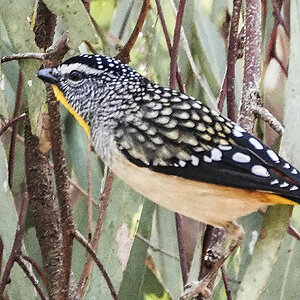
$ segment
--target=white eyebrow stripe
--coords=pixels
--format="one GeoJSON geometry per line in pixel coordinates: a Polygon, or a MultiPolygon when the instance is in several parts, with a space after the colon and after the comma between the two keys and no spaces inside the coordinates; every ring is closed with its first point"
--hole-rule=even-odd
{"type": "Polygon", "coordinates": [[[83,72],[86,74],[99,75],[103,73],[105,71],[90,67],[87,65],[79,63],[72,63],[74,64],[66,65],[63,64],[57,67],[57,71],[61,72],[63,74],[69,74],[71,71],[76,70],[83,72]]]}

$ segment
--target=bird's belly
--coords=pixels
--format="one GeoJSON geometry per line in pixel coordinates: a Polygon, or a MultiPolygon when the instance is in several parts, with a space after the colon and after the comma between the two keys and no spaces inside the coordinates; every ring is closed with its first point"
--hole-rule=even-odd
{"type": "Polygon", "coordinates": [[[204,223],[223,227],[228,221],[232,221],[242,216],[250,213],[270,203],[263,192],[245,190],[189,180],[180,177],[154,172],[146,168],[141,168],[130,162],[117,150],[112,156],[111,167],[115,174],[137,191],[149,199],[164,207],[204,223]]]}

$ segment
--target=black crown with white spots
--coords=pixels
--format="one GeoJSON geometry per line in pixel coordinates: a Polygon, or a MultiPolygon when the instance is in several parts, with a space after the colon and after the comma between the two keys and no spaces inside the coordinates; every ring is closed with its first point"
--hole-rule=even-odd
{"type": "MultiPolygon", "coordinates": [[[[189,179],[245,189],[269,191],[300,203],[300,175],[297,169],[292,166],[273,151],[247,132],[237,124],[222,116],[217,111],[210,109],[192,97],[188,96],[177,91],[161,87],[151,82],[125,64],[116,59],[105,56],[95,55],[82,55],[68,60],[62,65],[69,65],[78,63],[103,72],[108,80],[119,81],[123,87],[116,90],[111,90],[105,94],[106,99],[114,109],[114,113],[109,116],[115,120],[113,131],[114,139],[119,150],[132,162],[138,166],[148,168],[154,171],[189,179]],[[118,114],[118,110],[123,112],[118,114]]],[[[100,102],[97,108],[100,114],[105,109],[100,102]]]]}

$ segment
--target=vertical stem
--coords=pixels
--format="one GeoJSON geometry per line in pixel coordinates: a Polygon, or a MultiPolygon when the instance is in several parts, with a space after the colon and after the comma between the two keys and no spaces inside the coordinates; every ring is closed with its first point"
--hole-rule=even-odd
{"type": "Polygon", "coordinates": [[[183,216],[177,213],[175,213],[175,217],[177,230],[177,234],[179,251],[180,263],[182,275],[182,277],[184,285],[186,284],[188,279],[189,271],[186,255],[186,251],[185,250],[183,240],[184,242],[184,233],[183,224],[182,220],[183,216]]]}
{"type": "Polygon", "coordinates": [[[183,16],[186,0],[180,0],[177,14],[175,27],[174,31],[173,44],[171,57],[170,68],[170,74],[169,85],[171,89],[175,88],[176,77],[177,63],[178,53],[178,49],[179,45],[181,28],[182,24],[183,16]]]}
{"type": "Polygon", "coordinates": [[[88,139],[87,146],[88,147],[87,151],[87,164],[88,186],[88,229],[88,241],[90,241],[92,237],[92,232],[93,230],[92,225],[93,221],[92,214],[93,210],[92,195],[92,183],[91,156],[91,143],[90,139],[88,139]]]}
{"type": "Polygon", "coordinates": [[[16,232],[13,245],[11,251],[10,255],[7,262],[1,279],[0,286],[0,299],[4,299],[3,295],[6,285],[7,285],[9,276],[17,256],[20,255],[21,251],[23,236],[24,231],[25,227],[25,221],[27,213],[28,203],[29,198],[26,193],[23,198],[20,210],[16,232]]]}
{"type": "Polygon", "coordinates": [[[231,23],[229,39],[227,58],[227,70],[226,79],[227,101],[227,114],[230,119],[234,121],[236,120],[236,115],[235,92],[235,65],[237,57],[238,33],[238,27],[239,23],[242,0],[233,0],[233,9],[231,23]]]}
{"type": "Polygon", "coordinates": [[[261,28],[261,0],[245,0],[245,56],[243,84],[240,114],[238,121],[242,127],[244,127],[249,133],[253,132],[255,117],[253,114],[253,102],[254,98],[253,95],[259,91],[260,75],[260,59],[262,39],[261,28]]]}

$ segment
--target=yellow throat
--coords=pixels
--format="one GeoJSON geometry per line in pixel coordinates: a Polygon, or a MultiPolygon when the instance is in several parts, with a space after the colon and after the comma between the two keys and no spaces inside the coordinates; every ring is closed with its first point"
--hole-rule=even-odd
{"type": "Polygon", "coordinates": [[[89,126],[84,120],[75,110],[67,101],[63,94],[56,85],[52,85],[55,96],[58,101],[71,113],[83,128],[88,136],[89,138],[90,134],[90,128],[89,126]]]}

